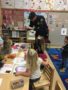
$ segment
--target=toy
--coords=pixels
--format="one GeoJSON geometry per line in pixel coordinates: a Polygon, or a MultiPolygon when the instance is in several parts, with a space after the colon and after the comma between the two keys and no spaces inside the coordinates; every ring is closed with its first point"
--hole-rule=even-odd
{"type": "Polygon", "coordinates": [[[11,80],[10,85],[12,89],[16,89],[24,86],[24,80],[23,79],[19,79],[17,80],[12,81],[11,80]]]}

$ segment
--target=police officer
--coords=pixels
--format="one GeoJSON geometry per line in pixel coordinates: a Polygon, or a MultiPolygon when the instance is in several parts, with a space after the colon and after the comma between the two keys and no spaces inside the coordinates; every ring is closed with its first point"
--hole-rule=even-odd
{"type": "Polygon", "coordinates": [[[41,15],[36,15],[36,13],[34,12],[30,12],[29,17],[30,21],[30,25],[29,25],[31,30],[32,29],[34,29],[36,31],[35,38],[36,40],[38,36],[42,36],[45,40],[45,42],[47,42],[49,33],[48,27],[46,23],[45,18],[41,15]],[[33,28],[31,28],[31,27],[32,27],[33,28]]]}

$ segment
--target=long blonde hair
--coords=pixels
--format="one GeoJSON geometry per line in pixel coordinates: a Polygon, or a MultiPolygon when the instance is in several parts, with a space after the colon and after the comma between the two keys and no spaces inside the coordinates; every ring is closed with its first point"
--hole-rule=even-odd
{"type": "Polygon", "coordinates": [[[37,64],[38,56],[37,52],[33,49],[29,49],[27,55],[27,65],[31,72],[32,74],[37,68],[37,64]]]}

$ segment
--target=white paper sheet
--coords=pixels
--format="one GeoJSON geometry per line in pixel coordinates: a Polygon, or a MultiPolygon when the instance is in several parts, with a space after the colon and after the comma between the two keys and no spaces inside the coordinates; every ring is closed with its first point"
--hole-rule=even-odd
{"type": "Polygon", "coordinates": [[[14,8],[14,0],[1,0],[2,9],[3,8],[14,8]]]}
{"type": "Polygon", "coordinates": [[[13,71],[13,73],[18,72],[25,72],[26,70],[26,66],[19,65],[15,65],[13,71]]]}
{"type": "Polygon", "coordinates": [[[25,0],[15,0],[15,8],[19,9],[23,9],[24,3],[23,5],[24,1],[25,0]]]}
{"type": "Polygon", "coordinates": [[[35,31],[34,30],[30,30],[29,32],[29,36],[30,36],[34,37],[35,35],[35,31]]]}
{"type": "Polygon", "coordinates": [[[4,66],[0,69],[0,73],[5,74],[7,70],[8,71],[12,72],[12,70],[14,66],[13,64],[4,64],[4,66]]]}
{"type": "Polygon", "coordinates": [[[19,37],[19,32],[17,31],[12,31],[12,37],[14,38],[19,37]]]}
{"type": "Polygon", "coordinates": [[[15,59],[14,57],[13,63],[16,64],[21,65],[25,65],[26,63],[23,57],[16,57],[15,59]]]}
{"type": "Polygon", "coordinates": [[[61,28],[61,35],[67,35],[67,28],[61,28]]]}

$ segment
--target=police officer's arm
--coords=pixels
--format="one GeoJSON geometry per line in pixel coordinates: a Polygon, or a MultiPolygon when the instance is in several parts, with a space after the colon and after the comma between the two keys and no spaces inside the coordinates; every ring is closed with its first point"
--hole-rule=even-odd
{"type": "Polygon", "coordinates": [[[33,28],[33,23],[34,22],[30,21],[30,25],[29,26],[25,26],[25,29],[30,30],[34,29],[33,28]]]}

